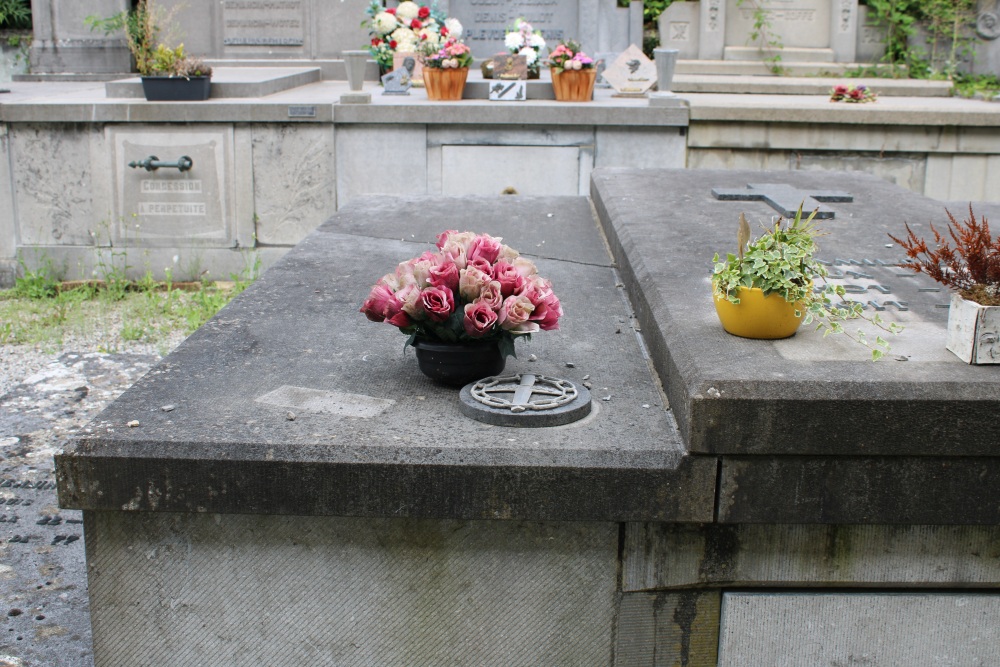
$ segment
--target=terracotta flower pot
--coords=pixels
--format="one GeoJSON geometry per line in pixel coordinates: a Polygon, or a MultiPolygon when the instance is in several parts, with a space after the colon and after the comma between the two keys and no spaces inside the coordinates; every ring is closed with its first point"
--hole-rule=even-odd
{"type": "Polygon", "coordinates": [[[551,72],[552,82],[556,100],[561,101],[591,101],[597,73],[595,69],[569,70],[558,71],[554,69],[551,72]]]}
{"type": "Polygon", "coordinates": [[[455,101],[461,100],[468,73],[468,67],[460,68],[436,68],[424,67],[423,72],[423,77],[428,99],[433,100],[455,101]]]}
{"type": "Polygon", "coordinates": [[[795,315],[795,305],[788,302],[779,294],[772,294],[765,296],[759,288],[740,288],[740,304],[734,304],[728,301],[724,294],[715,293],[714,298],[716,310],[723,327],[728,333],[742,337],[756,339],[775,339],[786,338],[794,335],[801,323],[804,313],[800,310],[799,317],[795,315]]]}

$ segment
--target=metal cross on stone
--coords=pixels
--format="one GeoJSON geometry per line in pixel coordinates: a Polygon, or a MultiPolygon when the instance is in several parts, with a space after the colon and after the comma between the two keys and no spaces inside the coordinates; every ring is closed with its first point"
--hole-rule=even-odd
{"type": "Polygon", "coordinates": [[[831,219],[835,217],[835,212],[819,202],[853,202],[853,195],[839,191],[801,191],[790,185],[784,184],[748,184],[745,189],[712,188],[712,194],[716,199],[734,201],[751,201],[762,200],[778,211],[783,217],[793,218],[801,203],[804,214],[817,209],[816,219],[831,219]]]}

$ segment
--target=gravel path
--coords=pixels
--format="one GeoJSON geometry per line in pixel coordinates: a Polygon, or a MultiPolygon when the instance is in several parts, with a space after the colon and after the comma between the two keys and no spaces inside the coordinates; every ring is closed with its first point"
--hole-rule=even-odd
{"type": "Polygon", "coordinates": [[[0,345],[0,619],[0,667],[93,667],[81,512],[57,507],[53,457],[66,439],[81,432],[98,413],[184,338],[179,332],[166,344],[152,345],[115,340],[111,346],[107,335],[66,337],[59,352],[51,353],[30,346],[0,345]],[[100,350],[115,349],[114,354],[100,350]]]}

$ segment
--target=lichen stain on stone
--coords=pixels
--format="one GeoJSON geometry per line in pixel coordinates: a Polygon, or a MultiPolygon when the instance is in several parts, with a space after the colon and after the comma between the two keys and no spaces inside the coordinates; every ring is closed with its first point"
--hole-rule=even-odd
{"type": "Polygon", "coordinates": [[[699,564],[699,581],[717,583],[722,583],[730,580],[732,573],[732,564],[736,560],[740,547],[738,527],[734,526],[713,525],[707,528],[702,558],[699,564]]]}
{"type": "Polygon", "coordinates": [[[826,530],[824,556],[829,570],[829,574],[844,577],[850,574],[853,560],[852,527],[848,526],[829,525],[826,530]]]}
{"type": "Polygon", "coordinates": [[[677,594],[672,621],[678,628],[680,632],[679,663],[682,667],[687,667],[690,663],[691,638],[692,628],[698,613],[697,605],[699,594],[695,592],[686,592],[677,594]]]}

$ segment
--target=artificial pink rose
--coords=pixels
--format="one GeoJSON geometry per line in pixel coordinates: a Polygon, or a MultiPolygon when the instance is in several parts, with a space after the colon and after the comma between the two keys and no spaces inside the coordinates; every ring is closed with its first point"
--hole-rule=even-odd
{"type": "Polygon", "coordinates": [[[360,310],[370,321],[377,322],[381,322],[385,320],[385,314],[389,309],[392,302],[396,300],[395,294],[390,287],[380,282],[373,286],[368,297],[364,302],[360,310]]]}
{"type": "Polygon", "coordinates": [[[558,329],[558,320],[563,314],[562,308],[558,298],[550,291],[543,298],[541,302],[537,304],[529,319],[538,324],[541,330],[553,330],[558,329]]]}
{"type": "Polygon", "coordinates": [[[467,267],[474,267],[492,278],[493,274],[493,265],[491,264],[481,257],[476,258],[468,258],[467,267]]]}
{"type": "Polygon", "coordinates": [[[449,259],[456,267],[459,271],[467,267],[467,262],[466,249],[463,245],[456,243],[446,245],[441,254],[449,259]]]}
{"type": "Polygon", "coordinates": [[[424,311],[431,320],[440,322],[448,319],[455,308],[454,298],[451,290],[438,287],[429,287],[421,291],[421,301],[424,311]]]}
{"type": "Polygon", "coordinates": [[[412,318],[417,320],[425,318],[425,314],[421,298],[421,291],[414,281],[403,286],[396,293],[396,298],[400,301],[402,310],[412,318]]]}
{"type": "Polygon", "coordinates": [[[454,292],[458,287],[460,274],[459,269],[453,261],[448,257],[440,257],[438,263],[430,269],[428,280],[432,286],[446,288],[454,292]]]}
{"type": "Polygon", "coordinates": [[[474,266],[470,266],[460,271],[459,289],[459,293],[463,299],[470,302],[478,298],[483,289],[491,280],[491,276],[478,269],[474,266]]]}
{"type": "Polygon", "coordinates": [[[429,278],[431,268],[435,263],[434,259],[421,256],[421,257],[411,261],[413,275],[419,287],[424,288],[430,285],[429,278]]]}
{"type": "Polygon", "coordinates": [[[498,255],[498,261],[501,260],[513,263],[519,256],[518,251],[504,244],[501,244],[500,251],[498,255]]]}
{"type": "Polygon", "coordinates": [[[478,299],[464,306],[464,313],[463,326],[467,334],[471,337],[477,338],[482,337],[488,334],[497,321],[497,313],[491,308],[489,304],[478,299]]]}
{"type": "Polygon", "coordinates": [[[504,301],[502,307],[499,312],[498,320],[501,327],[506,330],[511,330],[528,321],[535,308],[531,301],[527,297],[521,296],[509,296],[504,301]]]}
{"type": "Polygon", "coordinates": [[[502,293],[504,297],[520,292],[524,281],[524,279],[513,265],[504,261],[500,260],[493,266],[493,278],[500,283],[502,293]]]}
{"type": "Polygon", "coordinates": [[[532,261],[522,257],[516,257],[511,263],[518,271],[522,277],[528,278],[529,277],[537,274],[537,269],[535,265],[532,261]]]}
{"type": "Polygon", "coordinates": [[[369,320],[377,322],[386,322],[401,328],[411,325],[412,321],[407,313],[402,310],[402,303],[386,284],[377,284],[372,290],[368,298],[362,306],[361,310],[369,320]]]}
{"type": "Polygon", "coordinates": [[[495,263],[499,255],[501,247],[501,239],[490,236],[485,233],[476,237],[471,243],[468,249],[467,256],[470,263],[477,259],[483,259],[491,265],[495,263]]]}
{"type": "Polygon", "coordinates": [[[477,300],[481,300],[488,305],[495,311],[499,311],[503,303],[504,298],[501,290],[501,286],[499,282],[493,280],[483,287],[477,300]]]}
{"type": "Polygon", "coordinates": [[[436,246],[440,249],[443,249],[448,240],[451,235],[458,234],[458,230],[447,230],[438,235],[436,246]]]}

